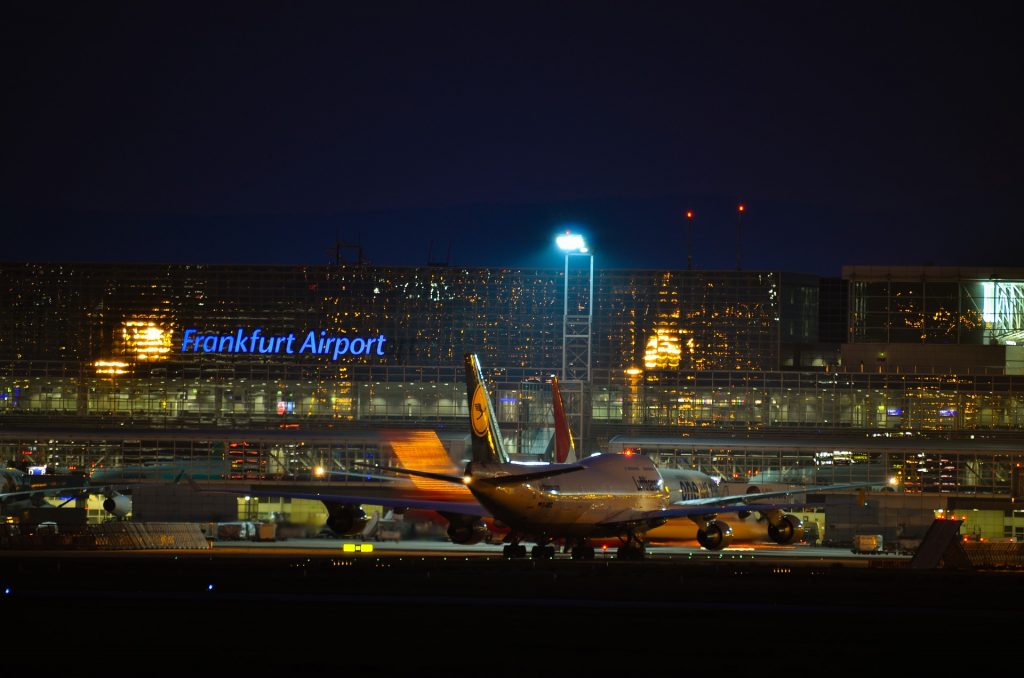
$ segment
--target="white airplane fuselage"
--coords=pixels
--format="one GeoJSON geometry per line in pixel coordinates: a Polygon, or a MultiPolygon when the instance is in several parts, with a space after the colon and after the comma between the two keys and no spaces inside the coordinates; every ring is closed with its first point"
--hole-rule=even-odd
{"type": "MultiPolygon", "coordinates": [[[[473,464],[469,489],[481,504],[499,520],[520,533],[561,537],[590,537],[620,535],[623,531],[621,526],[603,526],[605,522],[627,520],[630,513],[661,510],[669,504],[669,493],[658,470],[647,457],[609,454],[589,457],[578,462],[584,469],[536,480],[505,484],[489,484],[486,479],[526,473],[532,467],[519,464],[473,464]]],[[[555,469],[562,465],[552,464],[538,468],[555,469]]],[[[649,520],[639,531],[651,525],[649,520]]]]}

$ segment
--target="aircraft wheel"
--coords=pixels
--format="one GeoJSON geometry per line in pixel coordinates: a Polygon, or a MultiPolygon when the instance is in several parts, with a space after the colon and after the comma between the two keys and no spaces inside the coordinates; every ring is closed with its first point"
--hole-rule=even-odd
{"type": "Polygon", "coordinates": [[[617,558],[621,560],[642,560],[645,556],[645,551],[643,547],[630,544],[619,547],[617,554],[617,558]]]}
{"type": "Polygon", "coordinates": [[[522,558],[526,556],[526,547],[518,544],[508,544],[503,547],[503,556],[508,559],[522,558]]]}
{"type": "Polygon", "coordinates": [[[531,558],[534,560],[541,560],[552,559],[554,556],[554,547],[552,546],[535,545],[531,550],[531,558]]]}

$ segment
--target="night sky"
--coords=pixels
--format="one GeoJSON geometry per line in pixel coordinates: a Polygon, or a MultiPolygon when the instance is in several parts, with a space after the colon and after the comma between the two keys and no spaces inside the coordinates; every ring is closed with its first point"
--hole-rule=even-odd
{"type": "Polygon", "coordinates": [[[4,146],[0,158],[1,261],[37,260],[316,264],[331,261],[333,242],[360,243],[366,260],[384,265],[422,265],[430,259],[457,265],[560,266],[551,237],[569,225],[590,235],[598,267],[685,267],[688,248],[684,210],[694,209],[693,259],[697,268],[736,268],[737,203],[744,203],[741,267],[839,275],[842,264],[1024,265],[1024,230],[1016,205],[1023,182],[1022,32],[1013,3],[600,3],[596,2],[350,3],[15,3],[5,5],[1,29],[4,146]]]}

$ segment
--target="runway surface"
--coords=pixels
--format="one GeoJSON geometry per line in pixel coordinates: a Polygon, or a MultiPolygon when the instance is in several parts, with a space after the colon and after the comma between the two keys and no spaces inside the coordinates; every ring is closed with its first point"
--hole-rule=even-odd
{"type": "MultiPolygon", "coordinates": [[[[363,549],[383,557],[422,556],[445,557],[502,558],[503,545],[482,543],[471,545],[461,545],[439,540],[369,541],[338,539],[290,539],[283,541],[253,542],[214,541],[213,548],[217,553],[254,554],[285,552],[299,554],[334,555],[338,552],[364,554],[363,549]]],[[[694,545],[650,545],[647,550],[647,558],[653,561],[685,559],[732,560],[752,559],[756,561],[775,559],[782,561],[795,559],[828,562],[843,562],[853,567],[864,566],[883,560],[910,561],[910,556],[885,553],[875,554],[854,554],[847,548],[834,548],[799,545],[784,546],[772,544],[739,545],[719,551],[709,551],[694,545]]],[[[595,558],[600,561],[615,559],[615,548],[599,549],[595,558]]],[[[556,560],[570,560],[568,554],[556,553],[556,560]]]]}
{"type": "Polygon", "coordinates": [[[146,552],[0,552],[0,613],[20,629],[62,629],[54,655],[95,656],[98,647],[109,647],[118,661],[160,658],[186,663],[227,661],[234,670],[260,671],[321,667],[363,675],[572,675],[599,670],[662,671],[670,667],[719,669],[741,662],[768,662],[765,666],[844,661],[848,653],[887,651],[913,654],[917,666],[927,666],[948,648],[936,644],[936,629],[956,629],[991,645],[1016,636],[1024,600],[1024,575],[1010,572],[911,571],[904,556],[856,556],[847,550],[807,547],[738,549],[713,554],[690,547],[656,547],[645,562],[619,561],[606,554],[588,562],[559,557],[555,561],[505,560],[498,545],[459,546],[443,542],[368,542],[373,551],[345,551],[361,541],[291,540],[283,542],[219,543],[209,550],[146,552]]]}

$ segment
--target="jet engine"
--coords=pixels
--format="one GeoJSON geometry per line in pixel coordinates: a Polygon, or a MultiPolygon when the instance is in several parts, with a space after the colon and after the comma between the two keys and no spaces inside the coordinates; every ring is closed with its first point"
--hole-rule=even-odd
{"type": "Polygon", "coordinates": [[[103,505],[104,510],[118,518],[122,518],[132,511],[132,498],[130,495],[118,494],[104,498],[103,505]]]}
{"type": "Polygon", "coordinates": [[[797,516],[790,514],[785,514],[779,520],[777,524],[769,524],[767,529],[769,537],[778,544],[791,544],[798,541],[803,537],[804,529],[801,521],[797,516]]]}
{"type": "Polygon", "coordinates": [[[480,543],[488,536],[489,531],[485,524],[479,520],[465,520],[461,521],[451,521],[446,532],[453,543],[468,545],[480,543]]]}
{"type": "Polygon", "coordinates": [[[720,520],[715,520],[698,529],[697,534],[697,539],[700,545],[709,550],[720,550],[725,548],[731,544],[733,537],[733,532],[731,527],[726,523],[720,520]]]}
{"type": "Polygon", "coordinates": [[[343,504],[325,504],[329,514],[325,524],[339,536],[351,536],[360,534],[366,526],[370,519],[359,505],[343,504]]]}

